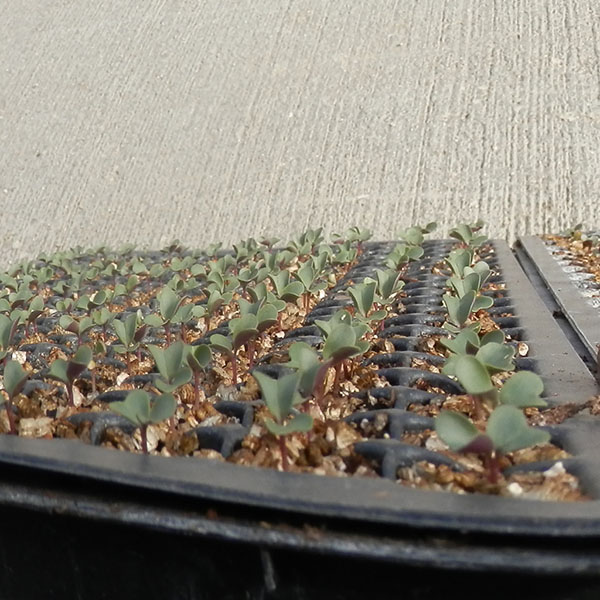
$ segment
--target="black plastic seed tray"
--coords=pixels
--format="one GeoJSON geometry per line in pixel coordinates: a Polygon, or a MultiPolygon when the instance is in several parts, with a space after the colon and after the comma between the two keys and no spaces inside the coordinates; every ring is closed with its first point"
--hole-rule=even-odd
{"type": "MultiPolygon", "coordinates": [[[[148,597],[164,597],[165,583],[159,583],[160,557],[148,549],[148,577],[124,573],[143,565],[145,548],[134,548],[136,531],[147,544],[163,543],[174,557],[189,551],[186,589],[171,597],[202,597],[202,583],[215,594],[221,585],[228,591],[220,597],[305,597],[311,587],[310,577],[297,575],[316,561],[333,572],[346,571],[359,561],[380,573],[405,573],[414,597],[427,597],[427,591],[444,589],[418,575],[421,569],[487,573],[485,581],[505,593],[499,573],[510,572],[516,577],[541,576],[563,577],[573,589],[574,576],[583,590],[599,591],[600,565],[600,427],[596,418],[579,415],[552,429],[553,441],[573,455],[563,465],[579,477],[590,502],[566,503],[415,490],[396,483],[397,471],[420,460],[452,463],[437,453],[405,444],[401,439],[405,431],[418,431],[431,426],[431,422],[407,411],[408,404],[434,402],[437,395],[417,388],[418,379],[431,378],[443,394],[461,390],[452,379],[410,367],[413,358],[427,358],[420,344],[422,336],[441,333],[443,277],[431,274],[431,267],[448,253],[451,241],[425,242],[425,256],[408,269],[404,315],[385,324],[384,332],[396,352],[372,359],[392,386],[370,390],[375,402],[373,410],[352,415],[350,422],[381,421],[383,436],[361,443],[357,449],[380,464],[381,478],[334,478],[242,467],[220,461],[136,455],[62,440],[43,441],[0,436],[0,461],[3,473],[0,500],[7,533],[1,543],[5,564],[17,572],[23,562],[10,550],[22,543],[16,523],[26,517],[38,525],[38,539],[48,540],[68,530],[73,549],[98,544],[107,565],[114,565],[115,551],[121,560],[118,579],[126,589],[143,589],[148,597]],[[244,557],[238,571],[248,578],[243,585],[229,577],[233,563],[244,557]],[[213,569],[221,573],[217,583],[209,579],[213,569]],[[109,532],[128,542],[111,543],[109,532]]],[[[484,257],[497,272],[496,306],[504,309],[495,316],[506,334],[530,347],[525,367],[537,371],[544,381],[546,398],[550,404],[583,403],[599,391],[596,382],[535,291],[504,242],[496,242],[484,257]]],[[[202,445],[228,456],[251,426],[254,406],[224,399],[216,409],[237,419],[235,425],[200,428],[195,432],[202,445]]],[[[346,286],[379,268],[393,244],[371,244],[361,263],[312,314],[325,316],[323,309],[347,304],[346,286]]],[[[362,585],[319,582],[327,597],[351,597],[362,585]],[[331,595],[335,589],[346,591],[342,596],[331,595]]],[[[87,597],[94,597],[92,584],[62,570],[67,585],[79,585],[87,597]]],[[[311,325],[287,336],[287,341],[303,338],[317,344],[319,339],[311,325]]],[[[371,591],[408,591],[401,579],[396,583],[372,584],[371,591]]],[[[560,579],[544,590],[560,590],[560,579]]],[[[546,469],[552,465],[540,464],[531,469],[546,469]]],[[[57,598],[63,585],[55,582],[57,598]]],[[[169,577],[176,577],[175,567],[170,567],[169,577]]],[[[79,571],[90,569],[78,563],[79,571]]]]}
{"type": "Polygon", "coordinates": [[[558,322],[566,322],[564,328],[575,333],[572,342],[592,371],[597,372],[600,348],[600,284],[593,282],[593,275],[586,272],[583,267],[571,264],[569,252],[537,237],[521,237],[516,244],[516,252],[519,262],[546,296],[546,301],[558,322]]]}

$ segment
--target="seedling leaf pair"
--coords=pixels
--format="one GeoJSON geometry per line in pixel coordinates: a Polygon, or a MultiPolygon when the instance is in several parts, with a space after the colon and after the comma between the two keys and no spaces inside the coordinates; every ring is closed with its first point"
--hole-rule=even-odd
{"type": "Polygon", "coordinates": [[[459,413],[450,411],[442,411],[436,419],[436,431],[441,439],[453,450],[459,452],[474,452],[482,454],[487,454],[493,451],[503,454],[531,446],[548,442],[550,438],[550,433],[529,426],[521,410],[514,406],[503,405],[496,408],[490,416],[487,425],[485,434],[481,433],[468,418],[459,413]]]}

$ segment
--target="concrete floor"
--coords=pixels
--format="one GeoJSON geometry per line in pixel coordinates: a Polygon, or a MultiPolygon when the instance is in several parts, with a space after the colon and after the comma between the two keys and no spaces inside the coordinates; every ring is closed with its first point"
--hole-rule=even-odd
{"type": "Polygon", "coordinates": [[[356,223],[373,229],[378,239],[389,239],[403,226],[438,219],[444,231],[459,220],[487,219],[487,233],[512,239],[519,234],[557,230],[581,220],[599,226],[596,214],[600,201],[600,4],[595,0],[88,0],[12,0],[0,4],[0,266],[63,246],[135,243],[154,248],[175,238],[195,247],[269,233],[287,237],[312,225],[338,231],[356,223]]]}

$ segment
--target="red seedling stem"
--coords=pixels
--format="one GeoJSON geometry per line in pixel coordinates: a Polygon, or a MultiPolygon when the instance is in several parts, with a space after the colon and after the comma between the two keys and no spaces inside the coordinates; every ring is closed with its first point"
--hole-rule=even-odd
{"type": "Polygon", "coordinates": [[[7,413],[8,423],[9,421],[10,434],[15,435],[17,434],[16,424],[12,408],[13,408],[13,404],[10,397],[5,401],[5,406],[7,413]]]}
{"type": "Polygon", "coordinates": [[[141,425],[140,429],[141,435],[141,441],[142,449],[144,454],[148,454],[147,432],[147,425],[141,425]]]}
{"type": "Polygon", "coordinates": [[[193,372],[194,380],[194,411],[198,411],[200,402],[199,399],[199,390],[200,372],[196,371],[193,372]]]}
{"type": "Polygon", "coordinates": [[[237,366],[237,359],[235,353],[233,353],[232,355],[231,353],[232,373],[232,385],[237,385],[238,381],[237,366]]]}

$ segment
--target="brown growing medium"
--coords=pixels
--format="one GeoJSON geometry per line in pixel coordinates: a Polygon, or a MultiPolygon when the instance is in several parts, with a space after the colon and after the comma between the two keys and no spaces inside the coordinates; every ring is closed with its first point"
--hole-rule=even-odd
{"type": "Polygon", "coordinates": [[[592,275],[595,283],[600,284],[600,248],[592,244],[591,240],[582,241],[578,232],[574,236],[558,235],[546,235],[542,238],[551,243],[564,250],[571,265],[581,267],[588,273],[592,275]]]}
{"type": "MultiPolygon", "coordinates": [[[[389,437],[387,415],[381,412],[372,420],[351,424],[343,420],[347,416],[376,408],[393,408],[394,399],[358,398],[358,392],[390,386],[377,372],[377,367],[346,360],[343,380],[334,394],[334,370],[329,370],[321,406],[310,398],[302,408],[314,418],[314,428],[310,433],[287,435],[285,442],[292,471],[343,477],[351,476],[378,477],[379,465],[355,452],[354,443],[370,439],[389,437]]],[[[478,492],[559,500],[584,500],[575,478],[558,468],[552,472],[501,477],[497,484],[489,485],[482,460],[474,455],[460,455],[449,451],[431,429],[404,435],[404,442],[434,450],[452,458],[466,468],[460,473],[424,461],[398,471],[398,483],[415,488],[467,493],[478,492]]],[[[226,416],[213,407],[218,400],[256,401],[260,395],[256,380],[247,373],[248,361],[243,347],[238,355],[241,386],[231,386],[231,363],[224,355],[214,354],[213,366],[203,379],[198,409],[193,408],[193,387],[188,383],[177,390],[178,406],[174,420],[147,427],[150,453],[166,456],[191,456],[216,460],[225,460],[217,451],[199,447],[193,429],[200,425],[217,425],[237,422],[235,418],[226,416]]],[[[154,370],[154,362],[144,353],[139,357],[133,352],[128,371],[99,361],[95,366],[96,394],[88,379],[77,379],[75,386],[75,407],[68,408],[57,385],[48,390],[35,390],[29,398],[21,394],[17,399],[19,434],[24,437],[77,439],[90,444],[91,425],[88,420],[74,426],[67,417],[80,412],[101,412],[109,410],[109,404],[99,400],[97,395],[107,391],[136,389],[134,385],[123,383],[126,375],[145,375],[154,370]]],[[[234,463],[282,470],[282,459],[278,440],[264,427],[265,407],[255,409],[254,423],[241,445],[226,461],[234,463]]],[[[288,361],[286,347],[277,345],[288,331],[302,326],[307,313],[301,297],[296,303],[288,303],[280,322],[262,334],[256,344],[257,359],[274,364],[288,361]]],[[[441,409],[457,410],[473,418],[473,403],[468,396],[445,395],[422,380],[417,387],[440,395],[429,405],[410,404],[409,411],[434,418],[441,409]]],[[[567,453],[551,444],[508,454],[503,459],[506,466],[541,460],[567,458],[567,453]]],[[[108,428],[101,446],[139,453],[141,446],[139,430],[131,435],[117,428],[108,428]]],[[[569,407],[559,407],[540,411],[532,409],[525,411],[530,424],[556,423],[572,414],[569,407]]],[[[158,287],[149,292],[133,291],[124,304],[112,304],[111,309],[121,311],[125,308],[147,305],[159,291],[158,287]]],[[[421,337],[419,349],[434,356],[446,356],[446,351],[439,341],[439,336],[421,337]]],[[[210,319],[212,329],[237,316],[235,298],[210,319]]],[[[390,341],[373,333],[370,339],[371,349],[363,358],[395,350],[390,341]]],[[[40,343],[66,333],[57,326],[51,333],[29,335],[22,343],[40,343]]],[[[197,328],[186,328],[187,344],[199,339],[207,333],[201,318],[197,328]]],[[[498,328],[486,311],[480,311],[474,316],[481,324],[483,332],[498,328]]],[[[413,367],[436,373],[441,369],[423,360],[414,360],[413,367]]],[[[405,312],[401,302],[387,308],[389,317],[405,312]]],[[[9,426],[5,411],[0,411],[0,431],[6,434],[9,426]]],[[[57,358],[69,358],[56,347],[51,352],[48,363],[57,358]]],[[[346,274],[350,266],[334,270],[336,283],[346,274]]],[[[447,275],[444,263],[437,263],[432,272],[447,275]]],[[[519,355],[527,355],[527,345],[519,344],[519,355]]],[[[32,373],[35,367],[26,360],[22,365],[32,373]]],[[[310,311],[320,299],[314,296],[309,302],[310,311]]],[[[93,331],[89,336],[92,343],[101,335],[93,331]]],[[[500,374],[494,378],[499,384],[507,374],[500,374]]],[[[485,416],[475,424],[484,428],[485,416]]],[[[156,391],[149,383],[145,389],[156,391]]],[[[141,283],[150,279],[141,275],[141,283]]]]}

